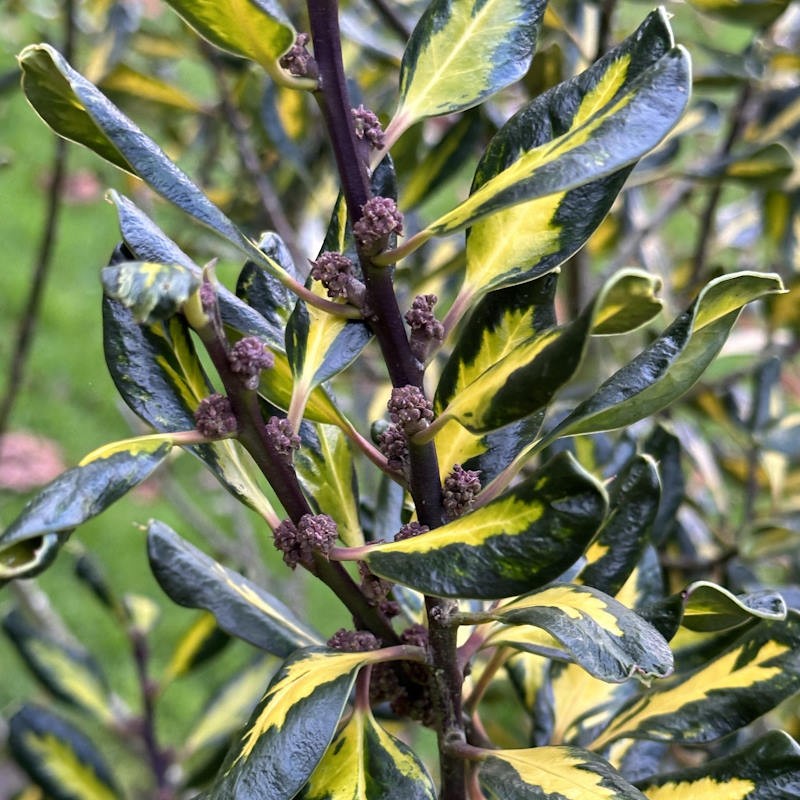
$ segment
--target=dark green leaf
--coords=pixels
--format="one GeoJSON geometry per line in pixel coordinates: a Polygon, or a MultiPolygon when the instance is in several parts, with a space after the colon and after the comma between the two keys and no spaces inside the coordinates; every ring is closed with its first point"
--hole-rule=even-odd
{"type": "Polygon", "coordinates": [[[175,603],[193,608],[203,608],[213,613],[221,629],[275,655],[286,656],[298,648],[320,643],[319,635],[297,618],[294,613],[279,600],[237,573],[223,566],[183,539],[162,522],[152,521],[148,531],[148,554],[152,570],[162,588],[175,603]]]}

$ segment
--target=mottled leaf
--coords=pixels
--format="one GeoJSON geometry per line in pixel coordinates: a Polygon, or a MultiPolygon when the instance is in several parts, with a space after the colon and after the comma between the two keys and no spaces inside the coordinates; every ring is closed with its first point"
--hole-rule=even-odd
{"type": "Polygon", "coordinates": [[[543,629],[557,640],[568,656],[594,676],[610,682],[621,682],[631,677],[647,680],[653,677],[664,677],[672,671],[673,661],[669,646],[656,630],[635,613],[616,600],[590,587],[556,583],[545,589],[514,600],[484,615],[507,626],[491,634],[489,642],[515,645],[515,626],[532,626],[543,629]]]}
{"type": "Polygon", "coordinates": [[[250,800],[256,797],[268,797],[272,800],[291,800],[304,785],[326,751],[333,737],[351,691],[358,668],[372,661],[380,660],[379,651],[350,653],[321,648],[307,648],[296,652],[286,660],[272,680],[266,693],[254,711],[245,729],[228,754],[221,773],[211,788],[198,796],[204,800],[250,800]]]}
{"type": "Polygon", "coordinates": [[[151,569],[162,588],[175,603],[193,608],[203,608],[213,613],[220,628],[228,633],[276,655],[285,657],[297,649],[320,643],[320,637],[279,600],[237,573],[223,566],[183,539],[162,522],[152,521],[148,530],[148,553],[151,569]]]}
{"type": "Polygon", "coordinates": [[[8,742],[13,756],[37,785],[41,787],[51,800],[119,800],[124,796],[99,750],[88,737],[63,718],[43,708],[32,705],[25,705],[10,719],[8,742]]]}
{"type": "Polygon", "coordinates": [[[401,66],[400,81],[401,102],[392,125],[403,130],[421,118],[452,113],[476,105],[492,94],[522,78],[527,71],[535,48],[545,4],[539,0],[528,2],[521,0],[435,0],[426,9],[414,30],[406,47],[401,66]]]}
{"type": "Polygon", "coordinates": [[[356,708],[349,721],[337,735],[312,774],[308,784],[298,796],[299,800],[434,800],[437,796],[434,786],[423,764],[408,746],[385,730],[376,722],[369,709],[356,708]]]}
{"type": "Polygon", "coordinates": [[[479,774],[481,785],[489,800],[549,800],[556,797],[571,800],[647,800],[641,792],[622,778],[607,761],[588,751],[568,746],[531,748],[530,749],[485,751],[479,774]]]}
{"type": "Polygon", "coordinates": [[[0,536],[0,580],[32,576],[49,565],[61,545],[74,528],[96,516],[121,497],[141,483],[165,460],[174,445],[171,434],[162,434],[125,440],[101,447],[85,457],[80,464],[64,473],[50,483],[24,507],[20,514],[0,536]]]}
{"type": "Polygon", "coordinates": [[[787,800],[800,796],[800,747],[787,733],[775,730],[762,736],[740,751],[727,756],[710,760],[700,766],[660,775],[638,784],[649,800],[724,800],[787,800]]]}
{"type": "Polygon", "coordinates": [[[602,487],[568,454],[561,454],[544,466],[541,470],[490,503],[426,534],[397,542],[369,547],[360,555],[378,575],[431,595],[493,599],[511,596],[534,589],[555,578],[577,560],[598,528],[605,514],[606,500],[602,487]]]}
{"type": "Polygon", "coordinates": [[[107,681],[100,667],[90,653],[76,644],[70,645],[60,641],[33,626],[18,609],[14,609],[2,619],[3,629],[31,671],[53,696],[71,705],[89,712],[95,718],[107,724],[115,722],[111,707],[111,696],[107,681]]]}
{"type": "Polygon", "coordinates": [[[593,743],[593,748],[600,748],[620,738],[632,737],[691,744],[712,741],[748,724],[800,689],[800,616],[795,612],[790,612],[784,621],[763,621],[749,627],[724,650],[697,668],[686,672],[678,670],[674,677],[636,699],[618,713],[607,728],[593,743]]]}

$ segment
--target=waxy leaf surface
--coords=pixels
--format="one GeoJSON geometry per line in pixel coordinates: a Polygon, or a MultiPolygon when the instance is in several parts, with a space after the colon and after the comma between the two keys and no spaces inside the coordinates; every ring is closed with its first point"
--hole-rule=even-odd
{"type": "Polygon", "coordinates": [[[488,800],[549,800],[553,798],[569,800],[647,800],[641,792],[622,778],[607,761],[588,751],[568,746],[549,746],[530,749],[488,751],[480,766],[479,779],[488,800]]]}
{"type": "Polygon", "coordinates": [[[615,599],[588,587],[556,583],[541,591],[526,595],[496,609],[490,616],[507,626],[492,634],[489,641],[515,646],[516,626],[533,626],[544,630],[556,639],[572,659],[594,676],[609,682],[622,682],[631,677],[647,678],[667,676],[673,669],[672,653],[663,637],[650,625],[615,599]]]}
{"type": "Polygon", "coordinates": [[[297,618],[295,614],[279,600],[237,573],[220,564],[183,539],[163,523],[153,520],[148,529],[148,552],[151,568],[160,585],[172,600],[183,606],[206,609],[212,613],[223,630],[275,655],[285,657],[299,648],[319,644],[321,640],[318,634],[297,618]]]}
{"type": "Polygon", "coordinates": [[[766,734],[739,751],[728,756],[711,760],[700,766],[662,775],[651,781],[643,781],[639,785],[649,800],[769,800],[800,797],[800,747],[788,734],[776,730],[766,734]]]}
{"type": "Polygon", "coordinates": [[[489,96],[523,77],[531,62],[545,5],[541,0],[435,0],[426,9],[411,36],[402,59],[400,78],[401,103],[394,119],[403,121],[402,129],[425,117],[452,113],[476,105],[489,96]]]}
{"type": "Polygon", "coordinates": [[[428,594],[440,596],[492,599],[512,596],[534,589],[555,578],[577,560],[602,522],[606,507],[606,498],[601,486],[566,453],[549,462],[537,473],[492,502],[426,534],[397,542],[370,547],[362,557],[376,574],[428,594]]]}
{"type": "Polygon", "coordinates": [[[221,773],[211,788],[198,796],[206,800],[254,800],[265,797],[275,800],[292,800],[307,781],[327,749],[335,733],[351,691],[358,668],[377,659],[374,653],[347,653],[319,647],[299,650],[287,659],[274,677],[240,737],[229,752],[221,773]]]}
{"type": "Polygon", "coordinates": [[[356,709],[345,727],[338,733],[313,773],[306,787],[298,796],[298,800],[435,800],[437,793],[424,765],[408,746],[382,728],[368,710],[356,709]]]}
{"type": "Polygon", "coordinates": [[[270,74],[287,81],[290,77],[284,74],[278,64],[279,57],[294,43],[295,33],[290,21],[281,7],[273,0],[167,0],[168,4],[193,28],[202,36],[215,45],[230,52],[257,62],[270,74]]]}
{"type": "MultiPolygon", "coordinates": [[[[462,296],[475,296],[502,286],[526,281],[553,269],[579,249],[604,218],[631,169],[631,165],[589,183],[516,205],[476,222],[467,234],[467,266],[462,296]]],[[[665,55],[674,44],[665,12],[660,10],[650,14],[637,31],[584,72],[543,93],[512,117],[493,138],[477,168],[472,188],[473,192],[514,164],[527,152],[578,129],[595,113],[627,90],[631,82],[665,55]]]]}
{"type": "Polygon", "coordinates": [[[763,621],[749,628],[721,653],[698,668],[687,672],[678,671],[672,679],[649,691],[617,713],[610,725],[593,743],[593,748],[600,748],[617,739],[631,737],[690,744],[713,741],[751,722],[800,689],[800,615],[791,611],[784,621],[763,621]]]}
{"type": "Polygon", "coordinates": [[[174,445],[170,433],[124,440],[102,447],[87,455],[79,465],[65,472],[42,489],[26,506],[0,537],[0,580],[32,576],[50,564],[56,553],[73,529],[97,515],[145,480],[167,457],[174,445]]]}

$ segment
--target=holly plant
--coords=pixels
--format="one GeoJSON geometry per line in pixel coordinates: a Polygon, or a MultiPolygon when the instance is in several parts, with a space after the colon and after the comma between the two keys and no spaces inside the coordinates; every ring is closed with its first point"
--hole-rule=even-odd
{"type": "MultiPolygon", "coordinates": [[[[659,563],[681,505],[680,442],[662,412],[692,388],[721,349],[745,305],[783,291],[777,274],[753,271],[719,273],[684,300],[660,300],[661,279],[650,270],[625,268],[597,277],[597,290],[565,309],[562,285],[587,265],[575,255],[601,225],[637,164],[675,140],[692,91],[689,54],[676,44],[664,9],[653,10],[627,38],[524,102],[514,88],[528,80],[543,22],[558,26],[559,14],[542,0],[442,0],[383,9],[385,23],[416,19],[399,59],[386,61],[400,88],[390,96],[377,88],[371,111],[369,75],[344,71],[339,11],[334,0],[311,0],[291,17],[308,25],[300,34],[274,0],[168,1],[223,69],[258,75],[283,98],[314,98],[316,114],[338,190],[325,207],[309,181],[285,200],[292,219],[301,192],[325,218],[319,234],[247,233],[94,85],[48,44],[29,45],[19,56],[25,95],[49,127],[135,177],[201,227],[207,264],[199,265],[128,196],[112,190],[122,241],[102,270],[104,347],[109,370],[123,401],[153,432],[102,446],[44,488],[0,536],[0,578],[9,583],[46,570],[77,528],[144,481],[177,450],[188,451],[257,519],[290,571],[310,573],[345,609],[352,626],[327,631],[241,572],[247,564],[222,564],[157,519],[147,525],[147,551],[153,574],[169,599],[203,613],[194,631],[196,644],[234,636],[260,656],[208,700],[187,741],[166,746],[143,736],[157,798],[351,800],[556,800],[759,800],[800,796],[800,749],[787,733],[749,725],[800,689],[800,618],[774,590],[737,592],[703,579],[668,586],[659,563]],[[476,124],[487,136],[469,188],[426,196],[463,166],[476,124]],[[216,257],[244,265],[231,289],[217,279],[216,257]]],[[[120,731],[119,714],[89,652],[48,636],[15,610],[4,626],[28,664],[73,716],[26,703],[10,721],[10,749],[49,798],[113,798],[126,796],[98,746],[98,730],[120,731]],[[93,717],[89,734],[74,720],[75,712],[93,717]]],[[[84,562],[84,578],[130,634],[140,656],[147,639],[146,607],[124,604],[84,562]]]]}

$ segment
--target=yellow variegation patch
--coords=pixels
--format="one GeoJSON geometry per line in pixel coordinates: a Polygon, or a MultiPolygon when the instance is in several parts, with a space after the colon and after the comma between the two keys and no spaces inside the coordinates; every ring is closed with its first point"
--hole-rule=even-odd
{"type": "Polygon", "coordinates": [[[753,781],[734,778],[719,782],[710,777],[706,777],[692,781],[667,783],[657,787],[650,787],[647,791],[647,800],[745,800],[748,794],[757,787],[753,781]]]}

